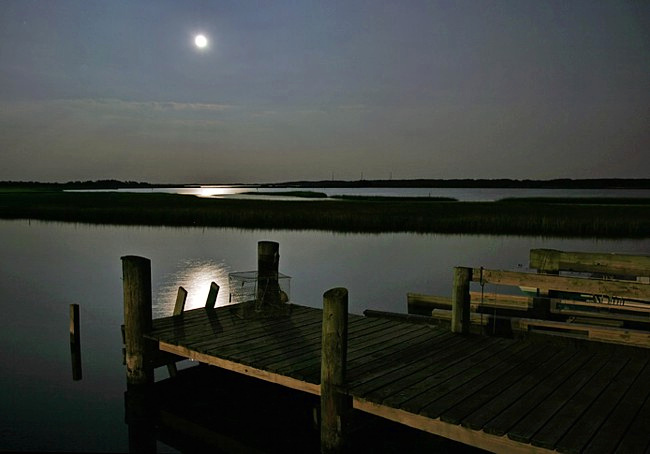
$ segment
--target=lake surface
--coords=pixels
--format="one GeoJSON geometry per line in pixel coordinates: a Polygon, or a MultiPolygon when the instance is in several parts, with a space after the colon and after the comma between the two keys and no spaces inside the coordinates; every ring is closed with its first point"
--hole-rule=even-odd
{"type": "MultiPolygon", "coordinates": [[[[204,197],[227,198],[268,198],[268,196],[247,194],[258,192],[270,193],[301,190],[325,193],[328,197],[338,195],[387,196],[395,196],[410,197],[414,196],[427,197],[447,197],[456,199],[460,201],[494,201],[511,197],[622,197],[650,198],[650,189],[536,189],[514,188],[294,188],[261,188],[233,186],[202,186],[194,188],[160,188],[138,189],[119,189],[118,192],[129,192],[146,193],[157,192],[193,195],[204,197]]],[[[291,197],[283,197],[284,199],[315,200],[310,199],[291,197]]],[[[281,196],[270,196],[275,199],[281,196]]]]}
{"type": "MultiPolygon", "coordinates": [[[[123,394],[125,387],[125,372],[122,363],[120,327],[122,320],[121,255],[139,255],[151,259],[155,316],[170,315],[179,284],[189,290],[187,309],[204,305],[211,280],[220,284],[219,305],[228,304],[228,273],[256,269],[257,241],[270,240],[280,242],[280,271],[291,276],[291,301],[319,308],[326,289],[340,286],[349,288],[351,312],[360,313],[366,308],[405,312],[407,291],[444,295],[451,295],[452,268],[457,265],[526,270],[529,249],[542,247],[568,250],[650,254],[650,240],[585,240],[528,237],[396,234],[365,235],[319,232],[147,227],[129,227],[14,221],[0,221],[0,287],[3,297],[0,324],[0,409],[0,450],[101,451],[124,452],[128,451],[127,428],[124,422],[123,394]],[[80,304],[83,381],[72,382],[69,343],[69,306],[72,302],[80,304]]],[[[486,287],[485,292],[501,291],[486,287]]]]}

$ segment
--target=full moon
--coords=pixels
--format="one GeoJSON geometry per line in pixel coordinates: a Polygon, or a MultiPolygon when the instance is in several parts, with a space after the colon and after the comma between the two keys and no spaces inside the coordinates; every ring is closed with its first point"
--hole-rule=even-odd
{"type": "Polygon", "coordinates": [[[208,44],[208,40],[206,36],[201,34],[195,36],[194,41],[195,46],[200,49],[206,48],[208,44]]]}

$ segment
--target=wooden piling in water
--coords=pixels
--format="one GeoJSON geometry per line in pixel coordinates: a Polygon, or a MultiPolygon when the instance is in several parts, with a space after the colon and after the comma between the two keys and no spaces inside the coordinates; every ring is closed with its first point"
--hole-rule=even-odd
{"type": "Polygon", "coordinates": [[[465,334],[469,333],[470,319],[470,283],[472,279],[472,268],[462,267],[454,267],[454,277],[452,293],[452,308],[451,331],[455,333],[461,333],[465,334]]]}
{"type": "Polygon", "coordinates": [[[125,353],[128,385],[147,385],[153,383],[153,368],[148,358],[149,354],[147,342],[143,335],[150,333],[152,326],[152,300],[151,277],[151,263],[149,259],[135,256],[122,256],[123,274],[125,353]]]}
{"type": "Polygon", "coordinates": [[[81,359],[80,336],[80,325],[79,304],[70,304],[70,346],[71,352],[72,372],[73,380],[77,381],[82,379],[82,366],[81,359]]]}
{"type": "Polygon", "coordinates": [[[265,305],[276,305],[280,303],[280,291],[278,279],[279,273],[279,243],[270,241],[260,241],[258,244],[258,274],[256,300],[261,307],[265,305]]]}
{"type": "Polygon", "coordinates": [[[321,405],[321,453],[334,453],[341,452],[345,441],[344,437],[348,416],[352,407],[351,398],[345,393],[344,386],[346,373],[347,347],[348,291],[344,288],[334,288],[326,292],[323,296],[323,317],[322,328],[320,401],[321,405]]]}

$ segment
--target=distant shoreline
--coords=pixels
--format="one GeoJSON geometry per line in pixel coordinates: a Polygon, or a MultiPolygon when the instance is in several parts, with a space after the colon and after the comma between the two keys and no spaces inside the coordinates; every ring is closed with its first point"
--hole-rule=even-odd
{"type": "Polygon", "coordinates": [[[24,219],[95,224],[194,227],[219,227],[253,229],[311,230],[357,233],[411,232],[416,233],[514,235],[557,237],[622,238],[650,238],[650,199],[621,199],[533,198],[515,199],[493,202],[459,202],[422,198],[422,200],[381,198],[296,201],[245,199],[220,199],[152,192],[142,193],[120,192],[9,191],[0,193],[0,219],[24,219]]]}
{"type": "Polygon", "coordinates": [[[50,182],[18,181],[0,181],[0,191],[17,190],[55,190],[78,189],[121,189],[144,188],[194,188],[204,186],[228,186],[256,188],[511,188],[534,189],[650,189],[650,179],[602,178],[604,179],[552,179],[548,180],[510,179],[426,179],[372,180],[330,180],[308,181],[292,181],[273,183],[166,183],[162,184],[142,182],[113,180],[73,181],[64,183],[50,182]]]}

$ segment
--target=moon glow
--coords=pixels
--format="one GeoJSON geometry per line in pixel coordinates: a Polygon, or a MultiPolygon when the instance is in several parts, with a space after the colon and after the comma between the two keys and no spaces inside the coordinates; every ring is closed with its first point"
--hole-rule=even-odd
{"type": "Polygon", "coordinates": [[[208,44],[208,40],[206,36],[202,34],[199,34],[194,37],[194,43],[197,48],[202,49],[206,48],[208,44]]]}

